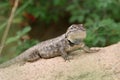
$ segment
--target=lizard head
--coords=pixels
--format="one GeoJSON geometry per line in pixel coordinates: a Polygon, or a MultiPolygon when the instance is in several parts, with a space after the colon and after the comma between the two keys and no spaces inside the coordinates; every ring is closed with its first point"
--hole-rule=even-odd
{"type": "Polygon", "coordinates": [[[83,25],[84,24],[75,24],[71,25],[67,30],[66,35],[67,40],[73,44],[78,44],[83,41],[86,37],[86,30],[83,25]]]}

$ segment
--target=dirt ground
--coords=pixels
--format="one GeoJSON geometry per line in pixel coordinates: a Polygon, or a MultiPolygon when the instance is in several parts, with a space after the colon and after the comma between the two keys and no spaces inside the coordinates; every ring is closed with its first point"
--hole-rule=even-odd
{"type": "Polygon", "coordinates": [[[118,43],[107,47],[101,48],[100,47],[100,51],[95,53],[85,53],[81,51],[77,51],[71,54],[71,56],[74,58],[69,61],[65,62],[61,57],[57,57],[49,59],[42,59],[32,63],[27,63],[23,65],[13,65],[7,68],[1,69],[0,70],[0,80],[120,80],[120,42],[118,43]]]}

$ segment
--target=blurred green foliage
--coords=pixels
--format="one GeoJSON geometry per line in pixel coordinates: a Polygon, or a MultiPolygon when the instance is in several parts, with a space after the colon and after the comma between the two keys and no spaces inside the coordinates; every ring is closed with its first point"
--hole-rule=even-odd
{"type": "MultiPolygon", "coordinates": [[[[66,20],[68,20],[70,24],[75,23],[84,23],[87,29],[87,37],[85,41],[88,46],[106,46],[117,42],[120,41],[120,0],[21,0],[19,6],[19,7],[16,12],[15,18],[13,22],[15,24],[17,24],[23,21],[24,20],[23,15],[23,13],[27,13],[32,14],[30,15],[27,14],[27,17],[33,21],[34,21],[34,19],[38,20],[42,23],[48,24],[54,22],[59,23],[60,20],[61,22],[61,17],[69,16],[68,17],[70,18],[66,20]]],[[[19,38],[27,34],[30,30],[30,28],[25,26],[22,30],[16,32],[15,31],[16,35],[9,37],[6,42],[7,44],[10,43],[16,42],[16,41],[21,39],[19,38]]],[[[9,0],[2,0],[0,2],[0,11],[1,9],[0,15],[4,16],[7,18],[10,12],[12,7],[10,9],[11,3],[7,1],[9,0]]],[[[24,50],[32,46],[37,43],[39,42],[35,40],[30,40],[32,41],[25,41],[21,43],[20,44],[20,40],[18,43],[18,47],[17,52],[19,53],[24,50]],[[25,46],[26,47],[21,47],[21,46],[25,46]]],[[[2,33],[6,25],[7,19],[6,19],[1,23],[0,24],[0,36],[2,36],[2,33]]],[[[31,25],[26,25],[29,26],[31,25]]],[[[10,0],[11,1],[13,0],[10,0]]]]}
{"type": "Polygon", "coordinates": [[[6,40],[6,44],[8,44],[14,42],[18,40],[32,29],[30,27],[26,27],[22,30],[17,32],[15,36],[11,37],[6,40]]]}
{"type": "MultiPolygon", "coordinates": [[[[84,23],[87,28],[88,32],[87,30],[88,34],[86,40],[85,40],[87,45],[90,46],[106,46],[114,43],[120,40],[120,20],[120,15],[119,17],[120,9],[120,0],[51,0],[47,2],[43,0],[36,1],[32,0],[32,1],[28,8],[26,8],[26,12],[27,11],[32,14],[36,17],[40,19],[42,21],[46,23],[50,23],[54,21],[58,21],[59,22],[60,17],[63,16],[63,17],[67,15],[69,16],[69,21],[71,24],[74,23],[84,23]]],[[[27,2],[26,0],[25,2],[27,2]]]]}

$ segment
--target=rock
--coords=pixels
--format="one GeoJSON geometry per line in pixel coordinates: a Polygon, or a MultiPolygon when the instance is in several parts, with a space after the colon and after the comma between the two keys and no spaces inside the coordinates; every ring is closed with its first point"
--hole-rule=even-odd
{"type": "Polygon", "coordinates": [[[65,62],[61,57],[57,57],[49,59],[42,59],[32,63],[27,63],[23,65],[13,65],[7,68],[0,69],[0,80],[120,80],[120,42],[118,43],[107,47],[101,48],[100,47],[100,51],[95,53],[85,53],[81,51],[77,51],[72,53],[71,56],[73,56],[73,59],[65,62]]]}

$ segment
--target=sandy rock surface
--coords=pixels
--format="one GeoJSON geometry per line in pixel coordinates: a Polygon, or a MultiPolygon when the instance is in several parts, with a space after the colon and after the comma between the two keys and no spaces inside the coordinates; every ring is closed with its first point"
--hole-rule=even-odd
{"type": "Polygon", "coordinates": [[[99,48],[102,49],[98,52],[94,53],[85,53],[81,51],[77,51],[71,54],[71,55],[73,58],[72,60],[65,62],[61,57],[57,57],[49,59],[42,59],[32,63],[27,63],[21,66],[19,65],[13,65],[7,68],[1,69],[0,70],[0,80],[120,80],[120,41],[119,43],[103,48],[99,48]]]}

